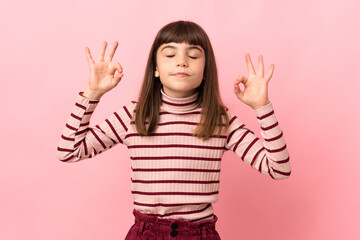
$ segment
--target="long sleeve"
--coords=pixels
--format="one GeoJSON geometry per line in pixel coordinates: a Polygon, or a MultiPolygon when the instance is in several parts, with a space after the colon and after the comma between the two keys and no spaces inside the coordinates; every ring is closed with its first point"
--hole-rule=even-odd
{"type": "Polygon", "coordinates": [[[100,100],[92,100],[82,96],[83,92],[79,92],[79,94],[70,116],[64,128],[57,147],[57,158],[64,162],[76,162],[84,159],[91,158],[109,149],[119,143],[124,144],[125,137],[131,118],[131,116],[126,106],[113,113],[106,119],[94,127],[90,127],[90,119],[94,111],[100,100]]]}
{"type": "Polygon", "coordinates": [[[233,151],[238,156],[246,163],[261,173],[274,179],[284,179],[289,177],[291,172],[289,157],[289,155],[283,134],[275,115],[271,101],[270,103],[265,106],[254,110],[254,112],[261,127],[261,134],[264,140],[262,141],[233,114],[229,113],[230,119],[230,124],[227,136],[226,148],[233,151]]]}

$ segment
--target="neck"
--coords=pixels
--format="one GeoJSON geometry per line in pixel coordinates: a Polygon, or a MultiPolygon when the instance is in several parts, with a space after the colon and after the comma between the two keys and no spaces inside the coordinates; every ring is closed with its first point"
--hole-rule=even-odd
{"type": "Polygon", "coordinates": [[[163,86],[162,88],[165,94],[171,97],[178,98],[184,98],[194,95],[197,91],[196,89],[192,89],[186,92],[182,92],[172,91],[172,90],[167,88],[163,86]]]}
{"type": "Polygon", "coordinates": [[[192,95],[185,97],[174,97],[170,96],[165,93],[163,87],[161,90],[161,94],[162,100],[161,107],[164,111],[172,113],[185,113],[190,112],[199,107],[197,102],[198,98],[198,92],[194,92],[192,95]]]}

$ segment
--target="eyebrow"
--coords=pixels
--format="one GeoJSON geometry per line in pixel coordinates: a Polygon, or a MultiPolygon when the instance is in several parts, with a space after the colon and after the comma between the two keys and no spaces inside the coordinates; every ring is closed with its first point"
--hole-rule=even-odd
{"type": "MultiPolygon", "coordinates": [[[[178,49],[177,48],[177,47],[171,45],[167,45],[165,46],[160,50],[162,51],[166,48],[178,49]]],[[[191,49],[197,49],[201,52],[203,52],[199,47],[195,46],[189,46],[191,47],[186,48],[190,50],[191,49]]]]}

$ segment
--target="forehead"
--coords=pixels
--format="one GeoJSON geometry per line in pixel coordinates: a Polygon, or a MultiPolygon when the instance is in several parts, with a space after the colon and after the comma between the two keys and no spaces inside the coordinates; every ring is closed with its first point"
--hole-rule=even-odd
{"type": "Polygon", "coordinates": [[[198,51],[202,52],[204,51],[202,47],[200,45],[196,45],[185,43],[186,42],[180,43],[171,42],[169,43],[165,43],[160,46],[158,50],[161,51],[165,49],[173,49],[175,50],[180,49],[184,49],[188,50],[195,49],[200,50],[198,51]]]}

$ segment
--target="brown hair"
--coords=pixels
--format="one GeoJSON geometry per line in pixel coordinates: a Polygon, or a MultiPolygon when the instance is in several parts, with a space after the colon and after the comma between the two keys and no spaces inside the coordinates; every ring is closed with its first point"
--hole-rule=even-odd
{"type": "Polygon", "coordinates": [[[204,139],[205,140],[209,139],[215,130],[216,126],[221,125],[218,129],[219,136],[223,127],[222,114],[225,118],[225,130],[229,125],[229,118],[226,112],[227,108],[222,102],[220,96],[217,70],[214,53],[209,39],[204,30],[196,23],[188,21],[177,21],[168,24],[161,28],[157,34],[153,43],[149,54],[144,77],[141,89],[135,109],[135,125],[138,133],[142,136],[148,136],[155,130],[157,126],[161,102],[161,91],[162,85],[159,78],[154,76],[156,64],[156,58],[157,50],[162,44],[171,42],[180,43],[184,42],[193,45],[199,45],[205,50],[205,58],[204,79],[197,89],[198,93],[198,105],[202,107],[200,122],[194,131],[193,135],[204,139]],[[146,130],[145,123],[147,118],[149,125],[146,130]]]}

